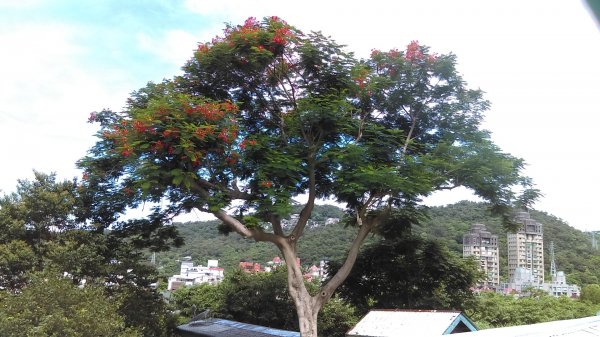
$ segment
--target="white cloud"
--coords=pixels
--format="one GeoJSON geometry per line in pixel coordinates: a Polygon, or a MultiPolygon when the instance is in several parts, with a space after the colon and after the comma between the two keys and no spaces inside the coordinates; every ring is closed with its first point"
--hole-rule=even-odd
{"type": "Polygon", "coordinates": [[[183,65],[187,59],[191,57],[197,45],[200,41],[196,35],[182,30],[170,30],[157,37],[149,35],[145,33],[138,33],[137,38],[140,48],[146,52],[157,56],[164,61],[179,67],[183,65]]]}
{"type": "MultiPolygon", "coordinates": [[[[581,2],[508,0],[500,2],[468,0],[445,1],[425,0],[416,2],[372,0],[368,2],[343,2],[307,0],[301,3],[270,0],[236,1],[184,0],[188,13],[197,13],[197,17],[183,16],[180,22],[165,20],[165,26],[145,30],[144,17],[136,17],[136,28],[130,30],[126,24],[117,27],[87,26],[61,20],[31,23],[27,14],[19,18],[0,15],[0,44],[3,49],[0,55],[0,139],[4,166],[0,189],[13,189],[17,179],[29,175],[32,168],[57,171],[65,177],[75,173],[73,164],[93,142],[93,127],[85,123],[88,112],[106,107],[117,109],[121,107],[129,93],[147,81],[172,76],[192,54],[197,42],[204,42],[222,33],[223,23],[241,24],[248,16],[262,17],[276,14],[304,31],[321,30],[364,58],[373,49],[402,48],[412,40],[418,40],[440,53],[452,51],[458,56],[459,68],[471,87],[482,87],[493,104],[484,126],[493,132],[493,140],[506,151],[523,158],[530,164],[526,169],[546,196],[536,207],[565,219],[578,228],[589,226],[600,230],[598,222],[590,210],[595,208],[595,191],[600,190],[600,179],[595,171],[600,164],[600,151],[597,146],[595,122],[600,73],[599,31],[581,2]],[[94,47],[96,38],[105,43],[105,49],[94,47]],[[189,23],[195,19],[202,24],[189,23]]],[[[29,8],[50,2],[0,0],[0,7],[15,14],[21,6],[29,8]]],[[[181,9],[170,7],[174,15],[181,9]]]]}
{"type": "Polygon", "coordinates": [[[119,75],[109,69],[86,67],[83,62],[88,52],[78,41],[78,32],[76,28],[60,24],[42,23],[18,26],[9,31],[0,31],[0,45],[7,47],[1,57],[0,72],[3,76],[0,87],[0,140],[3,145],[1,154],[4,162],[3,171],[0,190],[7,192],[15,189],[17,178],[32,178],[32,169],[48,172],[55,171],[63,178],[70,178],[79,174],[74,164],[93,143],[94,127],[86,123],[89,112],[105,107],[120,108],[132,87],[125,85],[119,75]]]}
{"type": "Polygon", "coordinates": [[[0,2],[0,8],[9,9],[22,9],[31,8],[36,6],[44,2],[46,0],[3,0],[1,1],[0,2]]]}

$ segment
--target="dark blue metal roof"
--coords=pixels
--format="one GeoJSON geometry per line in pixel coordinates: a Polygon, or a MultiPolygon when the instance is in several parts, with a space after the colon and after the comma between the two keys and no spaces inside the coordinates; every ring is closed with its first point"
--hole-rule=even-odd
{"type": "Polygon", "coordinates": [[[213,319],[194,321],[184,325],[178,326],[178,330],[184,333],[184,336],[218,337],[232,337],[236,336],[241,337],[271,337],[275,336],[282,337],[300,337],[300,333],[296,332],[276,329],[261,326],[221,319],[213,319]]]}

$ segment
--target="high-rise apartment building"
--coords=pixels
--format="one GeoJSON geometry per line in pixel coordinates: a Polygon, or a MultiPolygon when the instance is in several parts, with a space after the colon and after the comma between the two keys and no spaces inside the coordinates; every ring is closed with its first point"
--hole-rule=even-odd
{"type": "Polygon", "coordinates": [[[485,274],[488,277],[480,283],[480,286],[487,288],[496,288],[499,284],[499,259],[498,236],[490,233],[483,224],[473,224],[469,232],[469,233],[463,235],[463,257],[475,256],[480,261],[480,268],[485,274]]]}
{"type": "Polygon", "coordinates": [[[519,212],[516,216],[516,221],[522,224],[517,233],[510,233],[507,235],[508,257],[508,269],[510,282],[515,282],[516,271],[525,272],[530,278],[530,282],[533,286],[542,285],[544,282],[544,264],[543,241],[543,225],[530,217],[527,212],[519,212]]]}

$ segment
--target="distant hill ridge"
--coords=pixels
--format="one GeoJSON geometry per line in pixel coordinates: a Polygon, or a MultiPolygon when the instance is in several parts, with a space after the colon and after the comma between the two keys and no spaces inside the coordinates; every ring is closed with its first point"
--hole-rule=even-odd
{"type": "MultiPolygon", "coordinates": [[[[179,260],[182,256],[191,256],[196,263],[205,264],[207,259],[218,259],[226,269],[236,267],[241,259],[252,260],[263,264],[280,254],[274,246],[268,243],[256,243],[234,234],[227,236],[220,234],[217,229],[218,221],[205,222],[182,223],[176,224],[185,241],[185,245],[167,252],[158,254],[157,259],[161,274],[168,275],[178,270],[179,260]]],[[[548,271],[550,260],[548,251],[550,242],[554,241],[557,268],[567,273],[568,281],[581,284],[590,283],[600,283],[600,251],[592,249],[590,237],[585,233],[567,225],[564,221],[545,212],[531,211],[531,217],[544,224],[545,262],[548,271]]],[[[482,223],[494,234],[498,235],[500,244],[501,264],[501,277],[506,274],[506,233],[502,228],[500,219],[489,215],[485,204],[481,203],[463,201],[452,205],[430,208],[430,218],[412,228],[413,234],[441,241],[457,254],[462,254],[462,237],[474,223],[482,223]]],[[[331,260],[341,260],[345,255],[356,229],[337,223],[335,219],[343,219],[344,213],[342,209],[331,205],[316,205],[311,220],[311,228],[299,242],[299,255],[303,265],[310,265],[322,259],[331,260]]],[[[375,242],[378,238],[370,236],[367,243],[375,242]]],[[[298,205],[292,214],[297,214],[301,211],[298,205]]]]}

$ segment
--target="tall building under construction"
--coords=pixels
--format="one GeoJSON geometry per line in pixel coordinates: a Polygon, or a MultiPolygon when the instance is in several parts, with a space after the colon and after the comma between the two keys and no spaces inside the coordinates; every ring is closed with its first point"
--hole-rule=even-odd
{"type": "Polygon", "coordinates": [[[465,257],[474,256],[480,263],[480,269],[486,274],[486,279],[479,283],[481,287],[490,289],[495,288],[499,285],[499,259],[498,236],[490,233],[483,224],[473,224],[470,229],[469,233],[463,235],[463,256],[465,257]]]}
{"type": "Polygon", "coordinates": [[[543,225],[530,217],[527,212],[519,212],[516,216],[516,221],[522,225],[516,233],[510,233],[507,235],[508,257],[508,269],[510,282],[524,282],[533,285],[542,285],[544,282],[544,265],[543,242],[543,225]]]}

